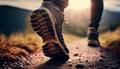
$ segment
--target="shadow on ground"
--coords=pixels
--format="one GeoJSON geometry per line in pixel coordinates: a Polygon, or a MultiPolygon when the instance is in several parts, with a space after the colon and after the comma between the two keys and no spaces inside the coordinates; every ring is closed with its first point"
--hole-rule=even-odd
{"type": "Polygon", "coordinates": [[[64,63],[65,65],[65,61],[57,60],[51,59],[46,62],[40,65],[36,68],[34,69],[59,69],[64,63]]]}

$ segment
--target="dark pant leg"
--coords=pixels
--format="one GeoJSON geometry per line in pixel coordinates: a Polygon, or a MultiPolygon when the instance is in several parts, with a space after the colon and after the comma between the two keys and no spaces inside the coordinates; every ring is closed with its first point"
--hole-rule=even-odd
{"type": "Polygon", "coordinates": [[[97,30],[98,30],[100,19],[101,21],[101,18],[103,10],[103,0],[91,0],[91,6],[90,13],[91,11],[90,16],[90,22],[89,27],[95,27],[96,29],[97,30]]]}
{"type": "Polygon", "coordinates": [[[45,1],[49,1],[56,5],[58,7],[60,7],[58,8],[62,11],[64,11],[64,10],[68,5],[68,1],[70,0],[42,0],[45,1]]]}

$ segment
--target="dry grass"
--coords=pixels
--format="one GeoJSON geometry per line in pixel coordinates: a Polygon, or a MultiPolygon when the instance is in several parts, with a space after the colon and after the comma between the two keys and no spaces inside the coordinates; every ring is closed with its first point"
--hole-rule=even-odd
{"type": "Polygon", "coordinates": [[[17,34],[13,34],[8,38],[7,38],[3,35],[0,36],[0,57],[1,59],[4,58],[19,59],[21,56],[28,57],[33,53],[34,53],[41,50],[41,47],[42,41],[43,40],[39,39],[39,37],[33,34],[25,35],[19,33],[17,34]]]}
{"type": "MultiPolygon", "coordinates": [[[[33,53],[38,52],[36,51],[41,51],[42,41],[42,39],[38,36],[35,34],[27,34],[29,33],[25,34],[17,33],[16,34],[12,34],[9,38],[6,38],[5,35],[1,34],[3,35],[0,35],[0,56],[1,60],[3,57],[3,59],[5,58],[16,59],[14,60],[21,58],[19,57],[23,56],[27,58],[28,57],[33,53]],[[8,41],[5,41],[6,40],[8,41]]],[[[80,38],[69,34],[64,34],[65,42],[69,43],[70,42],[77,40],[81,39],[80,38]]]]}
{"type": "Polygon", "coordinates": [[[102,34],[99,36],[101,44],[103,45],[101,46],[108,47],[109,44],[114,41],[119,40],[120,40],[120,28],[118,28],[118,29],[112,32],[113,31],[109,31],[103,34],[102,34]]]}
{"type": "Polygon", "coordinates": [[[120,54],[120,28],[116,29],[118,30],[112,32],[110,31],[104,34],[101,34],[100,37],[100,41],[102,46],[106,48],[111,49],[114,53],[119,54],[120,54]]]}

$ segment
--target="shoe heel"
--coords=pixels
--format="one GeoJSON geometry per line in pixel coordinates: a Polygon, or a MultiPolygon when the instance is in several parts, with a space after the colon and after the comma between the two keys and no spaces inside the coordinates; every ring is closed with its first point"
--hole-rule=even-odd
{"type": "Polygon", "coordinates": [[[47,43],[42,46],[43,52],[45,55],[46,56],[51,57],[56,59],[60,58],[59,59],[63,58],[61,59],[66,59],[67,58],[68,60],[69,56],[69,55],[64,52],[63,48],[60,47],[62,46],[58,43],[54,42],[49,42],[47,43]]]}

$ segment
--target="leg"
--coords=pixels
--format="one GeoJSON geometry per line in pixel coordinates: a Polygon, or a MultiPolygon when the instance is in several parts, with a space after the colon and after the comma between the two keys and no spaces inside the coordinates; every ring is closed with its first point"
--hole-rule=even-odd
{"type": "Polygon", "coordinates": [[[91,0],[91,7],[90,12],[91,10],[90,18],[90,22],[89,27],[95,27],[96,30],[98,30],[100,19],[101,21],[101,18],[103,10],[103,0],[91,0]]]}
{"type": "Polygon", "coordinates": [[[31,20],[32,26],[34,30],[38,35],[42,37],[43,41],[43,46],[42,46],[44,54],[45,54],[45,56],[51,57],[51,58],[59,60],[61,59],[62,60],[68,60],[69,56],[69,50],[67,48],[62,35],[62,25],[64,18],[64,13],[63,15],[64,10],[67,5],[63,5],[69,2],[67,1],[69,0],[44,0],[40,8],[40,9],[33,11],[32,15],[31,16],[31,20]]]}
{"type": "Polygon", "coordinates": [[[100,22],[103,10],[103,0],[91,0],[91,7],[90,12],[91,10],[90,18],[90,22],[88,32],[88,38],[89,42],[88,43],[89,46],[94,46],[92,45],[98,46],[99,44],[98,38],[98,34],[97,30],[98,32],[99,22],[100,22]]]}

